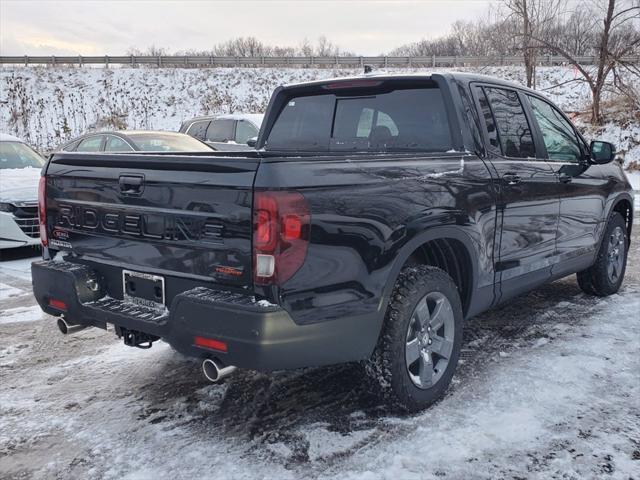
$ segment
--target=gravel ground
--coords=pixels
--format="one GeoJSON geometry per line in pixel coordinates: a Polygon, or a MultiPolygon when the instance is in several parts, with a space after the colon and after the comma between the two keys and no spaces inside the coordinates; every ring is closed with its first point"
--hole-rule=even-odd
{"type": "Polygon", "coordinates": [[[635,234],[622,292],[604,300],[582,294],[573,276],[545,286],[467,322],[461,366],[445,399],[423,413],[409,416],[387,412],[367,390],[359,365],[346,365],[264,375],[240,370],[220,385],[209,385],[202,377],[199,364],[184,358],[160,342],[148,351],[122,346],[113,333],[91,328],[69,338],[59,334],[51,318],[41,313],[30,293],[29,263],[34,259],[33,251],[5,252],[0,265],[0,477],[4,479],[43,478],[126,478],[130,479],[233,478],[467,479],[484,478],[640,479],[640,329],[637,312],[640,308],[640,239],[635,234]]]}

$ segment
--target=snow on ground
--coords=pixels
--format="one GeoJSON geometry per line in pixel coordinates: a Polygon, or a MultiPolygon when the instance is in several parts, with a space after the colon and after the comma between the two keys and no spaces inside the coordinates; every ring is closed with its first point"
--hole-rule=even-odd
{"type": "MultiPolygon", "coordinates": [[[[326,78],[361,74],[361,69],[243,68],[190,69],[170,68],[46,68],[2,67],[0,71],[0,131],[17,135],[43,151],[48,151],[90,129],[152,129],[177,130],[184,120],[200,115],[219,113],[263,112],[274,88],[283,84],[326,78]]],[[[537,71],[537,88],[567,111],[572,112],[588,109],[590,94],[587,86],[572,67],[539,67],[537,71]]],[[[588,128],[589,132],[615,143],[627,162],[640,160],[640,125],[634,122],[623,125],[610,123],[597,130],[588,128]]],[[[458,71],[476,72],[523,83],[525,76],[523,67],[479,67],[454,69],[458,71]]],[[[391,73],[414,72],[439,72],[453,69],[390,69],[391,73]]]]}
{"type": "Polygon", "coordinates": [[[31,281],[31,277],[30,266],[33,259],[32,255],[40,253],[38,249],[25,249],[24,252],[25,257],[23,258],[19,256],[16,258],[5,260],[3,256],[0,271],[2,275],[3,280],[5,275],[7,275],[25,280],[31,281]]]}
{"type": "Polygon", "coordinates": [[[635,192],[634,205],[634,210],[640,211],[640,171],[627,171],[626,174],[632,187],[635,192]]]}
{"type": "Polygon", "coordinates": [[[3,283],[0,283],[0,300],[2,300],[11,297],[17,296],[22,294],[23,290],[7,285],[3,283]]]}
{"type": "Polygon", "coordinates": [[[19,307],[9,308],[2,311],[2,316],[0,316],[0,325],[3,324],[27,322],[31,322],[45,318],[45,316],[41,309],[37,306],[32,306],[28,307],[19,307]]]}
{"type": "Polygon", "coordinates": [[[203,380],[199,364],[182,357],[160,342],[148,351],[123,346],[112,333],[90,328],[70,338],[58,334],[51,316],[28,322],[9,321],[18,307],[29,313],[36,304],[28,293],[28,253],[0,264],[2,283],[26,294],[3,297],[0,301],[0,471],[2,478],[189,479],[220,477],[231,479],[310,478],[365,480],[376,479],[640,479],[640,325],[636,316],[640,306],[639,234],[634,235],[625,284],[619,294],[603,299],[586,296],[578,288],[573,277],[540,288],[466,324],[461,364],[447,397],[417,416],[387,411],[369,391],[357,364],[264,374],[239,370],[222,385],[212,385],[203,380]]]}

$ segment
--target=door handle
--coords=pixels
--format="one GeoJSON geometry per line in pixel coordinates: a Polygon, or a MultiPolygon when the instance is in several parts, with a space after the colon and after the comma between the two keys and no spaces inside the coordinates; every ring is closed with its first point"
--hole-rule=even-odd
{"type": "Polygon", "coordinates": [[[505,173],[503,176],[503,181],[508,185],[515,185],[520,184],[522,180],[520,176],[513,173],[505,173]]]}
{"type": "Polygon", "coordinates": [[[119,177],[119,186],[121,193],[128,194],[140,194],[142,191],[144,182],[142,176],[127,176],[123,175],[119,177]]]}
{"type": "Polygon", "coordinates": [[[559,181],[562,183],[570,183],[572,180],[572,176],[564,172],[559,174],[559,181]]]}

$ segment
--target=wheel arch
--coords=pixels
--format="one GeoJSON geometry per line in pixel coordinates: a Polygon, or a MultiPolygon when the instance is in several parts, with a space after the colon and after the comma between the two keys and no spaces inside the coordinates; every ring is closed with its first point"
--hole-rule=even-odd
{"type": "Polygon", "coordinates": [[[614,201],[606,217],[607,221],[614,212],[620,213],[625,222],[627,230],[627,240],[630,244],[633,222],[633,201],[630,194],[621,194],[614,201]]]}
{"type": "Polygon", "coordinates": [[[417,235],[405,244],[396,256],[393,266],[384,289],[382,305],[385,311],[392,294],[394,286],[403,267],[412,264],[424,264],[438,267],[449,273],[459,290],[465,318],[469,312],[474,301],[473,295],[476,290],[478,275],[478,254],[473,242],[469,235],[461,229],[453,227],[437,227],[417,235]]]}

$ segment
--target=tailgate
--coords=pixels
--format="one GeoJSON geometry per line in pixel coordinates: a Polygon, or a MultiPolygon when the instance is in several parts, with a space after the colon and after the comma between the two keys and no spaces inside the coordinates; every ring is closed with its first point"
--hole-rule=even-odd
{"type": "Polygon", "coordinates": [[[252,228],[252,189],[259,158],[179,155],[121,155],[73,153],[54,155],[47,168],[47,228],[50,249],[71,251],[79,259],[148,273],[201,279],[234,286],[248,286],[252,284],[251,240],[252,228]]]}

